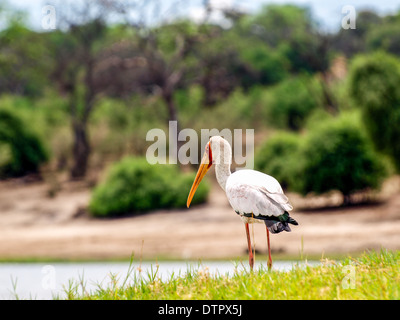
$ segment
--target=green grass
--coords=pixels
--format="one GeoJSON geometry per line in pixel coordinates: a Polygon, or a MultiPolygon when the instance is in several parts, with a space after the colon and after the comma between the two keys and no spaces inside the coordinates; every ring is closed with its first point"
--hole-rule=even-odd
{"type": "Polygon", "coordinates": [[[159,278],[157,265],[149,272],[145,274],[131,265],[129,272],[124,278],[120,279],[115,275],[110,276],[110,283],[106,286],[98,285],[97,289],[91,292],[86,291],[83,279],[77,282],[70,282],[66,289],[67,299],[89,299],[102,300],[125,299],[160,299],[164,300],[191,299],[229,300],[234,299],[361,299],[400,299],[400,251],[392,251],[382,250],[378,252],[368,252],[357,258],[347,258],[339,262],[326,259],[322,261],[321,265],[312,267],[303,264],[296,266],[290,271],[269,271],[263,267],[253,272],[248,271],[242,265],[238,265],[233,275],[211,275],[206,268],[189,268],[184,275],[171,275],[170,279],[163,281],[159,278]]]}

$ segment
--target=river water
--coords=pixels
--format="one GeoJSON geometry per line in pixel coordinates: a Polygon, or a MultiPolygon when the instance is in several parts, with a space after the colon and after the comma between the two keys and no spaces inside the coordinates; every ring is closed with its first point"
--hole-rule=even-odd
{"type": "MultiPolygon", "coordinates": [[[[133,281],[133,275],[140,276],[146,279],[158,269],[157,276],[163,280],[167,280],[173,276],[182,276],[189,270],[206,270],[212,275],[218,274],[223,275],[235,273],[235,269],[239,270],[248,269],[248,265],[226,261],[180,262],[138,262],[131,265],[129,262],[88,262],[66,263],[0,263],[0,299],[52,299],[57,297],[62,299],[66,297],[65,290],[71,284],[84,283],[86,292],[94,291],[99,285],[103,288],[109,286],[113,278],[119,279],[118,282],[122,284],[129,272],[128,283],[133,281]]],[[[298,262],[284,261],[274,261],[273,269],[285,271],[291,269],[298,262]]],[[[264,262],[256,262],[255,269],[259,269],[261,264],[266,268],[264,262]]],[[[316,262],[307,262],[312,266],[316,262]]],[[[82,285],[78,292],[82,292],[82,285]]]]}

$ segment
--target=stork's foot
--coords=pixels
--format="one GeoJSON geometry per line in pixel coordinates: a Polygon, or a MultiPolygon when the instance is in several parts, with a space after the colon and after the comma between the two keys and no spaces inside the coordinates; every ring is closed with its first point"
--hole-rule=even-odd
{"type": "Polygon", "coordinates": [[[271,271],[272,265],[272,259],[268,259],[267,265],[268,267],[268,271],[271,271]]]}
{"type": "Polygon", "coordinates": [[[249,263],[251,271],[253,271],[254,265],[254,258],[252,252],[253,251],[250,251],[249,256],[249,263]]]}

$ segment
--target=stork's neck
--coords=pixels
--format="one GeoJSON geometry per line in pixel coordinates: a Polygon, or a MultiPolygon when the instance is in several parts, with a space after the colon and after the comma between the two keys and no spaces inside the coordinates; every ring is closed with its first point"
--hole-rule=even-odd
{"type": "Polygon", "coordinates": [[[215,166],[216,177],[219,184],[224,191],[226,191],[226,186],[227,180],[231,174],[232,150],[229,144],[226,140],[221,140],[220,145],[219,143],[219,148],[214,148],[213,153],[213,157],[215,153],[216,158],[214,162],[215,166]]]}
{"type": "Polygon", "coordinates": [[[224,191],[226,190],[226,186],[227,180],[231,174],[231,170],[230,169],[231,165],[229,161],[229,163],[225,163],[221,162],[221,163],[216,164],[215,169],[216,177],[219,184],[224,191]]]}
{"type": "Polygon", "coordinates": [[[223,190],[226,191],[226,184],[228,179],[231,174],[231,170],[230,169],[232,161],[232,149],[229,143],[223,138],[218,136],[215,136],[210,139],[211,145],[211,153],[213,164],[215,164],[215,169],[217,181],[223,190]]]}

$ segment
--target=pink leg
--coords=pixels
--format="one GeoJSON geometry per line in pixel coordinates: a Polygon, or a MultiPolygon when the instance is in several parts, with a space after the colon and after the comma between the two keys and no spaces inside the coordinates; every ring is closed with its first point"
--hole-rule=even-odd
{"type": "Polygon", "coordinates": [[[268,261],[267,266],[268,264],[268,270],[271,270],[272,266],[272,260],[270,246],[270,242],[269,231],[267,227],[266,228],[267,236],[268,252],[268,261]]]}
{"type": "Polygon", "coordinates": [[[247,239],[248,244],[249,260],[249,264],[252,271],[253,271],[254,261],[254,259],[251,244],[250,236],[249,231],[249,227],[248,223],[245,224],[247,239]]]}

